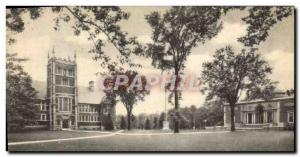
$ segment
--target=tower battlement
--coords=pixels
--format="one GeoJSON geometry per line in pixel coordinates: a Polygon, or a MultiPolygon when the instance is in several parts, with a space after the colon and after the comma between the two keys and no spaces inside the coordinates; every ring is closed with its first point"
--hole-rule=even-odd
{"type": "Polygon", "coordinates": [[[55,52],[56,53],[54,48],[53,46],[52,52],[52,56],[50,56],[49,52],[48,55],[48,63],[53,62],[59,62],[65,64],[76,64],[76,52],[74,52],[74,55],[72,59],[71,58],[69,55],[67,58],[64,58],[55,56],[55,52]]]}
{"type": "Polygon", "coordinates": [[[55,57],[55,56],[50,58],[49,57],[48,62],[56,62],[60,63],[67,64],[75,65],[76,64],[76,60],[74,59],[75,60],[71,60],[68,56],[67,60],[66,58],[55,57]]]}

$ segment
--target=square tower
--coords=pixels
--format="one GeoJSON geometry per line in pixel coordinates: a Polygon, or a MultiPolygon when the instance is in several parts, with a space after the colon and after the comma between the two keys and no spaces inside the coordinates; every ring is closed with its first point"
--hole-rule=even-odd
{"type": "Polygon", "coordinates": [[[77,73],[76,54],[74,54],[74,60],[69,59],[64,59],[55,57],[55,52],[53,48],[52,54],[54,54],[50,58],[48,54],[47,77],[47,97],[49,101],[49,113],[50,125],[49,123],[50,130],[74,129],[77,129],[77,119],[78,115],[77,110],[78,99],[77,78],[77,73]]]}

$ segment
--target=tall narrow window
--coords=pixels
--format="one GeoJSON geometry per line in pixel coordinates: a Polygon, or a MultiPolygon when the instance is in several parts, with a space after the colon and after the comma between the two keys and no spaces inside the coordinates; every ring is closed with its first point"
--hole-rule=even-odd
{"type": "Polygon", "coordinates": [[[68,79],[64,78],[62,80],[64,86],[65,84],[65,86],[70,85],[68,83],[68,79]]]}
{"type": "Polygon", "coordinates": [[[61,74],[61,70],[62,70],[59,66],[56,70],[57,75],[58,74],[61,74]]]}
{"type": "Polygon", "coordinates": [[[46,114],[41,114],[41,121],[46,121],[47,119],[46,114]]]}
{"type": "Polygon", "coordinates": [[[69,71],[69,76],[73,76],[73,70],[69,70],[68,73],[69,71]]]}
{"type": "Polygon", "coordinates": [[[46,104],[41,103],[40,106],[40,110],[42,111],[46,111],[46,104]]]}
{"type": "Polygon", "coordinates": [[[66,69],[63,69],[63,75],[66,75],[67,71],[66,69]]]}
{"type": "Polygon", "coordinates": [[[67,106],[69,106],[68,103],[68,99],[67,98],[63,98],[63,111],[69,111],[69,107],[67,106]]]}
{"type": "Polygon", "coordinates": [[[294,111],[288,111],[288,123],[294,123],[294,111]]]}
{"type": "Polygon", "coordinates": [[[58,104],[59,110],[60,111],[62,111],[62,104],[63,106],[62,102],[62,98],[58,98],[59,102],[58,104]]]}
{"type": "Polygon", "coordinates": [[[72,99],[71,98],[67,99],[69,100],[69,110],[72,111],[72,99]]]}

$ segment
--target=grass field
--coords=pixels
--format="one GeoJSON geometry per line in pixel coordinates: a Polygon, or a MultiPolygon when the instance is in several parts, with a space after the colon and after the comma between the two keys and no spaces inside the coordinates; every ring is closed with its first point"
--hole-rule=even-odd
{"type": "Polygon", "coordinates": [[[35,132],[17,133],[9,133],[7,137],[8,137],[8,142],[18,142],[25,141],[44,140],[55,139],[66,138],[81,137],[98,135],[101,134],[107,134],[109,133],[95,132],[81,132],[73,131],[75,132],[67,131],[35,131],[35,132]]]}
{"type": "Polygon", "coordinates": [[[193,132],[186,131],[181,134],[173,134],[169,132],[149,131],[126,131],[118,134],[110,133],[84,132],[58,131],[48,131],[18,134],[8,134],[8,143],[23,141],[53,139],[57,139],[94,136],[100,136],[95,138],[73,140],[67,141],[59,141],[43,143],[12,145],[7,146],[9,151],[294,151],[294,132],[290,131],[256,131],[250,130],[248,131],[227,132],[221,131],[213,131],[193,133],[193,132]],[[105,137],[100,137],[103,135],[112,135],[105,137]]]}

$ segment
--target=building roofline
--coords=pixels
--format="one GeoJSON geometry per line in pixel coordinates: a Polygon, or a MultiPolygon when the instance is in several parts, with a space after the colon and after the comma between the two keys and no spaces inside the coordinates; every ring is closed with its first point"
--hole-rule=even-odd
{"type": "Polygon", "coordinates": [[[98,103],[94,103],[84,102],[78,102],[78,104],[82,104],[95,105],[100,105],[100,103],[96,104],[98,103]]]}
{"type": "MultiPolygon", "coordinates": [[[[285,97],[275,98],[269,100],[259,99],[247,101],[240,101],[235,104],[237,105],[248,104],[259,103],[266,102],[270,102],[284,100],[293,100],[294,98],[294,96],[289,96],[285,97]]],[[[225,106],[230,104],[228,103],[224,104],[225,106]]]]}

